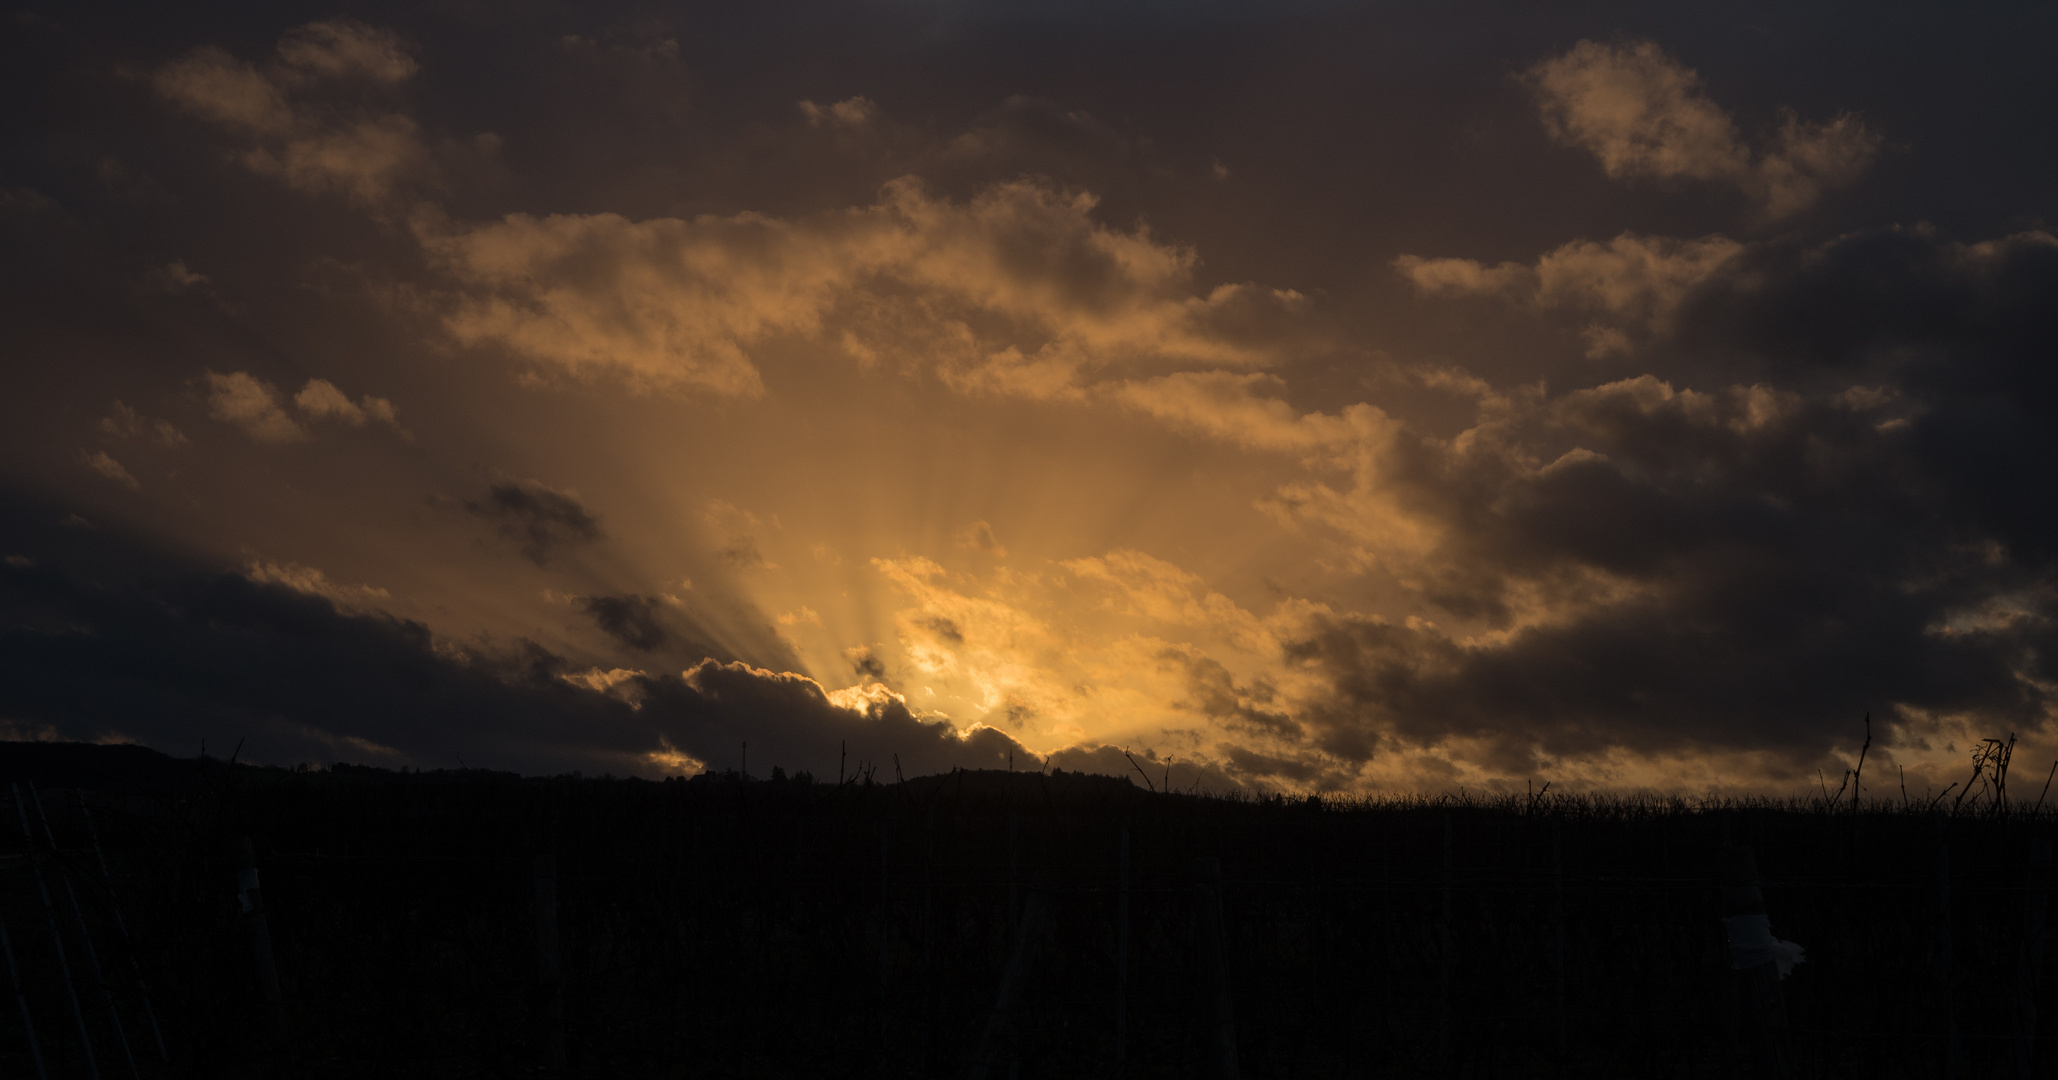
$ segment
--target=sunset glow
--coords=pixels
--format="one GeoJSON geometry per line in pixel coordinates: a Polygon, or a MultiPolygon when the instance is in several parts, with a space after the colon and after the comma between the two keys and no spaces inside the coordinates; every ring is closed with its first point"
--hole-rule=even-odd
{"type": "Polygon", "coordinates": [[[1941,790],[1979,738],[2019,735],[2029,761],[2055,754],[2052,517],[2058,240],[2047,228],[2057,126],[2013,65],[1937,112],[1894,71],[1906,41],[1848,37],[1827,16],[1767,15],[1763,41],[1668,15],[1550,16],[1494,33],[1353,8],[1105,14],[848,6],[788,34],[743,13],[428,16],[408,9],[163,21],[152,31],[25,11],[12,29],[16,97],[62,101],[13,125],[0,203],[6,246],[0,735],[142,742],[180,755],[239,742],[250,759],[669,775],[709,768],[812,770],[1083,767],[1216,790],[1582,789],[1809,790],[1854,764],[1869,712],[1878,774],[1941,790]]]}

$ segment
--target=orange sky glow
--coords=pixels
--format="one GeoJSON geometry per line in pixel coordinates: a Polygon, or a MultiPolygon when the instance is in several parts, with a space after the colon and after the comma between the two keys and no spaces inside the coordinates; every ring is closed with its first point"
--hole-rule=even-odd
{"type": "Polygon", "coordinates": [[[48,54],[13,79],[73,95],[6,164],[10,399],[1,450],[7,737],[139,741],[182,755],[244,741],[252,759],[664,775],[740,764],[833,774],[840,766],[1092,768],[1207,790],[1637,789],[1787,792],[1837,784],[1872,727],[1871,783],[1942,789],[1980,738],[2016,736],[2031,763],[2051,758],[2053,549],[2033,492],[2058,446],[2058,402],[2037,359],[2057,336],[2058,240],[2042,225],[2058,143],[1943,132],[1888,75],[1898,40],[1848,42],[1799,14],[1750,36],[1660,14],[1461,35],[1422,12],[1314,8],[1295,16],[902,11],[853,5],[791,43],[739,15],[458,17],[370,11],[239,26],[199,16],[147,36],[25,14],[16,33],[48,54]],[[1078,40],[1032,30],[1104,20],[1078,40]]]}

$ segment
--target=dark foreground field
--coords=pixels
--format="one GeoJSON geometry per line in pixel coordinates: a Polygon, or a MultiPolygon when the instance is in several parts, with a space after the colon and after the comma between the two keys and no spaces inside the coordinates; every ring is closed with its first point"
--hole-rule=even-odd
{"type": "Polygon", "coordinates": [[[0,1077],[36,1076],[29,1029],[51,1078],[104,1076],[140,1076],[495,1077],[554,1072],[586,1077],[1207,1077],[1234,1063],[1244,1077],[1751,1077],[1774,1050],[1792,1077],[2051,1076],[2054,1005],[2042,979],[2041,932],[2053,815],[1967,804],[1727,804],[1563,798],[1357,802],[1166,797],[1109,777],[979,773],[871,785],[782,780],[525,779],[480,771],[401,774],[363,768],[290,771],[172,760],[133,748],[1,744],[0,907],[19,983],[0,983],[0,1077]],[[1728,843],[1753,849],[1773,933],[1808,949],[1771,1012],[1725,945],[1723,874],[1740,866],[1728,843]],[[268,1001],[258,930],[260,916],[279,993],[268,1001]],[[245,838],[259,874],[238,878],[245,838]]]}

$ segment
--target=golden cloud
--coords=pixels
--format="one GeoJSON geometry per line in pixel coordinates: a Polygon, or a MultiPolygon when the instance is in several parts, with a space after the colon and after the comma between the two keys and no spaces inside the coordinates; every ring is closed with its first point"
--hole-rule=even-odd
{"type": "MultiPolygon", "coordinates": [[[[276,444],[303,442],[312,437],[306,425],[285,410],[288,401],[278,388],[246,372],[217,373],[205,371],[210,416],[239,428],[255,441],[276,444]]],[[[411,437],[397,424],[397,410],[390,400],[366,394],[354,403],[329,380],[311,379],[289,401],[307,421],[331,420],[358,428],[373,420],[394,429],[404,439],[411,437]]]]}
{"type": "Polygon", "coordinates": [[[84,455],[84,463],[96,473],[133,491],[140,490],[141,485],[124,465],[103,450],[84,455]]]}
{"type": "Polygon", "coordinates": [[[573,377],[613,376],[641,391],[686,390],[753,398],[765,390],[751,351],[779,335],[835,340],[863,363],[933,367],[947,383],[965,392],[1067,398],[1109,369],[1173,365],[1263,367],[1278,358],[1254,324],[1293,313],[1305,302],[1296,293],[1240,284],[1195,291],[1196,256],[1188,249],[1156,242],[1145,229],[1116,231],[1093,220],[1094,197],[1027,180],[997,185],[963,203],[933,196],[913,177],[891,182],[874,205],[792,221],[757,214],[635,221],[616,215],[514,215],[493,224],[421,230],[423,246],[460,289],[444,325],[461,343],[496,345],[573,377]]]}
{"type": "Polygon", "coordinates": [[[349,20],[329,20],[288,31],[264,67],[238,59],[217,47],[203,47],[157,70],[150,80],[159,94],[207,120],[239,132],[256,143],[239,157],[247,168],[312,194],[340,194],[361,208],[382,215],[392,212],[396,198],[408,183],[432,179],[434,166],[412,119],[398,111],[332,100],[326,89],[337,83],[358,80],[391,87],[409,79],[417,70],[416,63],[396,34],[349,20]]]}
{"type": "Polygon", "coordinates": [[[1391,438],[1399,425],[1376,406],[1364,403],[1351,404],[1335,414],[1297,411],[1281,398],[1262,396],[1258,390],[1283,388],[1278,378],[1262,373],[1205,371],[1176,373],[1113,385],[1108,392],[1115,401],[1174,427],[1255,450],[1296,453],[1312,458],[1332,458],[1391,438]]]}
{"type": "Polygon", "coordinates": [[[1786,218],[1812,205],[1824,190],[1854,182],[1877,156],[1882,139],[1855,116],[1845,113],[1825,123],[1806,122],[1788,109],[1766,148],[1755,151],[1745,142],[1729,114],[1708,97],[1699,75],[1647,40],[1611,46],[1583,40],[1566,53],[1534,66],[1525,77],[1537,95],[1546,127],[1557,141],[1593,152],[1609,178],[1682,178],[1730,183],[1751,197],[1769,220],[1786,218]]]}
{"type": "Polygon", "coordinates": [[[362,584],[347,584],[331,581],[322,570],[290,562],[278,563],[253,561],[245,567],[244,576],[251,581],[263,584],[281,585],[306,594],[323,597],[335,604],[339,611],[356,612],[376,609],[380,603],[391,599],[388,589],[362,584]]]}
{"type": "Polygon", "coordinates": [[[1471,259],[1398,256],[1393,266],[1425,296],[1493,295],[1541,309],[1564,309],[1592,313],[1608,321],[1589,326],[1590,356],[1627,348],[1626,327],[1659,334],[1670,328],[1673,315],[1692,289],[1722,269],[1746,249],[1742,243],[1720,236],[1691,239],[1640,236],[1626,232],[1605,243],[1582,240],[1567,243],[1541,256],[1533,267],[1507,261],[1491,268],[1471,259]]]}

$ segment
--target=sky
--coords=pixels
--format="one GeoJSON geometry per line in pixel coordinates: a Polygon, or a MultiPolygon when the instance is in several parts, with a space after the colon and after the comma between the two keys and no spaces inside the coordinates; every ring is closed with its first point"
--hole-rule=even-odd
{"type": "Polygon", "coordinates": [[[2058,473],[2058,88],[2045,54],[2058,14],[2048,6],[984,3],[129,5],[87,2],[13,8],[0,76],[17,107],[0,116],[0,736],[136,743],[254,760],[656,776],[743,767],[889,779],[957,768],[1091,769],[1159,788],[1350,793],[1578,789],[1788,793],[1835,789],[1864,753],[1868,795],[1944,791],[1986,739],[2016,740],[2028,773],[2058,757],[2058,522],[2048,478],[2058,473]]]}

